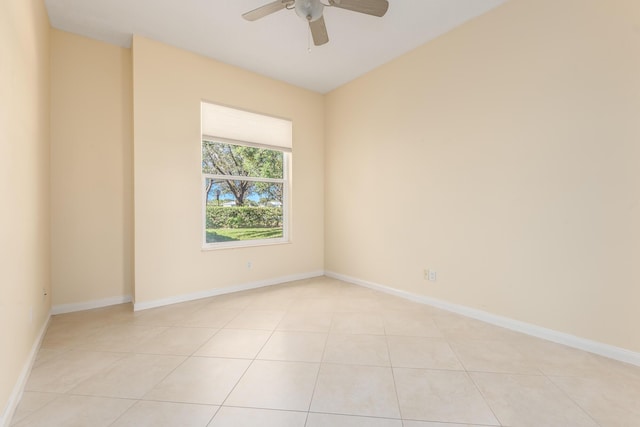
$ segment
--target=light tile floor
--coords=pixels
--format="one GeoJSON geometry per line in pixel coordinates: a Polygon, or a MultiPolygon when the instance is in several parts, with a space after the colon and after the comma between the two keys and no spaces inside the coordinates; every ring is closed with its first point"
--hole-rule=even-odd
{"type": "Polygon", "coordinates": [[[600,427],[640,427],[640,368],[631,366],[332,279],[319,278],[134,313],[129,304],[53,317],[12,425],[57,427],[146,426],[225,427],[259,426],[290,427],[459,427],[463,426],[600,427]]]}

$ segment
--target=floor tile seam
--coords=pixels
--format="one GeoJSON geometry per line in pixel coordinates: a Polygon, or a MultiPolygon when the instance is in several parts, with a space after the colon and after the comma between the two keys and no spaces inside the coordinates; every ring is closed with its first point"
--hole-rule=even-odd
{"type": "Polygon", "coordinates": [[[123,416],[124,418],[125,414],[129,412],[140,400],[137,400],[136,402],[132,404],[124,411],[114,420],[110,423],[109,423],[108,427],[110,427],[117,423],[123,416]]]}
{"type": "Polygon", "coordinates": [[[223,331],[221,330],[230,331],[250,331],[269,332],[273,332],[277,330],[273,328],[249,328],[229,327],[229,328],[225,326],[226,327],[221,327],[218,332],[223,331]]]}
{"type": "MultiPolygon", "coordinates": [[[[48,402],[40,408],[36,410],[31,412],[20,420],[19,422],[21,422],[31,417],[37,413],[38,413],[46,408],[50,405],[62,398],[68,396],[66,393],[59,393],[47,392],[45,393],[51,394],[56,394],[57,396],[49,402],[48,402]]],[[[17,423],[13,423],[13,418],[10,422],[9,426],[13,426],[17,423]]],[[[15,412],[13,415],[14,419],[15,417],[15,412]]],[[[45,392],[37,392],[39,393],[43,393],[45,392]]]]}
{"type": "Polygon", "coordinates": [[[476,339],[448,339],[449,344],[452,349],[468,372],[481,372],[501,374],[510,374],[533,375],[540,376],[545,374],[539,367],[535,360],[530,358],[517,347],[511,344],[511,340],[503,339],[484,339],[480,340],[476,339]],[[497,343],[495,342],[506,344],[514,350],[518,354],[521,356],[521,361],[526,364],[529,363],[536,364],[532,369],[538,373],[527,372],[527,373],[518,372],[488,371],[469,368],[463,361],[458,352],[455,345],[461,342],[470,342],[476,343],[478,342],[489,343],[497,343]]]}
{"type": "MultiPolygon", "coordinates": [[[[274,328],[269,336],[265,341],[252,359],[241,359],[244,360],[250,360],[250,361],[231,389],[229,391],[223,400],[220,405],[222,407],[233,393],[244,377],[254,364],[256,362],[258,354],[262,351],[271,338],[275,332],[274,328]]],[[[195,357],[197,356],[192,356],[195,357]]]]}
{"type": "MultiPolygon", "coordinates": [[[[177,369],[189,359],[189,356],[181,355],[153,355],[156,356],[179,357],[183,359],[178,364],[159,380],[154,382],[150,388],[140,397],[135,399],[142,399],[177,369]]],[[[80,386],[81,384],[94,378],[97,374],[83,380],[76,384],[69,390],[68,390],[67,394],[74,394],[83,395],[76,393],[70,393],[74,390],[80,386]]],[[[115,368],[118,362],[123,361],[124,357],[113,364],[110,368],[115,368]]],[[[133,356],[138,355],[149,356],[149,354],[133,354],[133,356]]],[[[98,395],[104,397],[114,397],[112,396],[104,396],[98,395]]]]}
{"type": "MultiPolygon", "coordinates": [[[[211,302],[212,301],[208,302],[206,301],[208,298],[204,298],[200,300],[201,304],[200,304],[201,306],[195,310],[192,312],[194,313],[190,313],[190,315],[194,315],[207,308],[207,307],[211,302]]],[[[208,297],[210,298],[212,297],[208,297]]]]}
{"type": "Polygon", "coordinates": [[[145,397],[150,393],[159,385],[163,382],[179,368],[187,362],[191,357],[192,356],[182,356],[184,359],[179,363],[172,369],[167,372],[163,377],[152,386],[145,393],[139,400],[145,400],[145,397]]]}
{"type": "MultiPolygon", "coordinates": [[[[385,338],[389,336],[389,335],[382,333],[384,334],[363,333],[358,333],[338,332],[334,332],[328,331],[329,335],[354,336],[353,335],[363,336],[374,337],[383,337],[385,338]]],[[[393,336],[398,336],[396,335],[390,335],[393,336]]],[[[397,337],[401,337],[403,336],[399,336],[397,337]]]]}
{"type": "Polygon", "coordinates": [[[36,359],[34,361],[34,366],[31,367],[30,373],[37,368],[41,366],[46,365],[56,360],[65,354],[73,350],[69,349],[64,349],[61,353],[54,356],[48,360],[43,361],[39,363],[36,366],[37,360],[37,356],[43,348],[41,347],[36,355],[36,359]]]}
{"type": "Polygon", "coordinates": [[[80,352],[101,353],[120,354],[118,353],[125,354],[133,354],[135,350],[129,349],[111,350],[99,349],[83,346],[79,347],[71,348],[70,351],[80,352]]]}
{"type": "MultiPolygon", "coordinates": [[[[162,354],[138,352],[116,352],[102,351],[96,353],[119,354],[123,356],[114,361],[114,365],[127,359],[131,359],[135,356],[148,356],[171,357],[180,357],[184,358],[189,356],[188,355],[182,354],[162,354]]],[[[111,367],[113,366],[109,366],[109,368],[111,367]]]]}
{"type": "MultiPolygon", "coordinates": [[[[426,420],[422,419],[410,418],[403,418],[402,421],[413,422],[442,424],[445,427],[448,425],[460,425],[461,423],[453,421],[426,420]]],[[[499,423],[500,424],[489,424],[467,423],[462,423],[463,425],[467,425],[475,427],[518,427],[516,426],[499,423]]]]}
{"type": "MultiPolygon", "coordinates": [[[[82,383],[100,375],[103,374],[117,365],[121,361],[133,353],[117,352],[101,352],[93,351],[90,353],[100,353],[121,354],[122,356],[112,361],[108,364],[92,374],[85,378],[77,382],[70,385],[66,389],[62,394],[66,394],[77,387],[82,383]]],[[[31,378],[31,375],[36,368],[33,368],[31,372],[28,380],[25,386],[25,391],[33,392],[56,393],[58,392],[47,390],[29,389],[29,382],[31,378]]],[[[81,360],[85,360],[84,358],[81,360]]]]}
{"type": "Polygon", "coordinates": [[[564,374],[547,374],[541,371],[543,375],[549,378],[579,378],[587,380],[606,380],[608,384],[611,381],[618,381],[625,380],[629,381],[630,380],[638,383],[638,386],[640,386],[640,378],[638,379],[630,378],[626,376],[616,375],[611,374],[603,373],[596,375],[591,376],[587,374],[576,375],[564,374]]]}
{"type": "Polygon", "coordinates": [[[340,314],[373,314],[379,316],[382,320],[382,315],[381,315],[379,310],[351,310],[333,309],[332,312],[340,314]]]}
{"type": "Polygon", "coordinates": [[[304,333],[311,333],[326,334],[330,334],[329,330],[324,331],[316,330],[312,330],[306,329],[308,330],[302,329],[288,329],[276,328],[275,332],[283,332],[304,333]]]}
{"type": "MultiPolygon", "coordinates": [[[[536,376],[543,376],[540,375],[517,373],[494,372],[469,370],[464,369],[454,369],[432,368],[425,367],[405,366],[384,365],[380,365],[357,363],[335,362],[322,360],[321,364],[347,366],[359,366],[375,368],[382,368],[399,369],[423,371],[440,372],[456,372],[488,374],[507,375],[536,376]]],[[[317,362],[304,362],[300,361],[299,363],[319,363],[317,362]]],[[[288,361],[291,362],[299,362],[297,361],[288,361]]]]}
{"type": "Polygon", "coordinates": [[[264,306],[256,305],[252,305],[250,304],[247,308],[248,310],[267,311],[271,311],[282,310],[287,311],[294,305],[295,301],[293,301],[289,303],[288,304],[278,305],[278,303],[273,302],[267,303],[266,302],[264,306]],[[269,304],[273,304],[278,306],[276,307],[278,308],[272,308],[274,307],[269,305],[269,304]]]}
{"type": "Polygon", "coordinates": [[[453,342],[459,341],[480,342],[485,342],[489,341],[498,342],[510,342],[510,339],[494,339],[488,338],[490,339],[480,337],[468,336],[457,334],[448,334],[445,332],[443,332],[443,338],[450,340],[453,342]]]}
{"type": "Polygon", "coordinates": [[[499,426],[505,426],[504,422],[499,418],[496,412],[482,391],[479,385],[473,377],[469,371],[465,371],[467,376],[481,397],[486,406],[491,412],[497,422],[499,426]]]}
{"type": "Polygon", "coordinates": [[[201,354],[195,354],[191,356],[188,357],[192,358],[211,359],[237,360],[247,361],[262,360],[260,359],[256,359],[256,356],[247,357],[233,356],[235,357],[227,356],[222,356],[216,355],[212,356],[201,354]]]}
{"type": "MultiPolygon", "coordinates": [[[[261,407],[240,406],[236,405],[219,405],[219,406],[215,413],[209,421],[207,425],[208,426],[211,424],[220,411],[221,411],[225,408],[243,409],[254,410],[268,411],[277,412],[285,412],[293,414],[305,414],[305,418],[309,413],[306,411],[297,410],[289,409],[281,409],[261,407]]],[[[306,424],[306,417],[305,419],[305,426],[306,424]]]]}
{"type": "MultiPolygon", "coordinates": [[[[165,353],[151,352],[147,352],[136,350],[138,351],[127,353],[134,356],[138,355],[143,356],[156,356],[160,357],[164,356],[169,357],[189,357],[193,355],[193,353],[165,353]]],[[[200,348],[199,346],[198,349],[200,348]]]]}
{"type": "Polygon", "coordinates": [[[428,335],[423,335],[407,334],[389,333],[385,331],[384,337],[385,336],[389,337],[408,338],[421,338],[433,340],[438,340],[450,342],[446,339],[448,338],[442,335],[440,336],[428,335]]]}
{"type": "MultiPolygon", "coordinates": [[[[73,341],[77,340],[82,341],[93,337],[104,331],[104,329],[109,328],[106,326],[102,327],[98,330],[87,333],[84,333],[76,335],[65,337],[68,340],[73,340],[73,341]]],[[[47,338],[47,334],[49,333],[50,329],[48,329],[52,326],[49,326],[46,333],[45,334],[43,340],[43,344],[47,344],[44,342],[47,338]]],[[[42,348],[47,348],[46,346],[42,346],[42,348]]],[[[55,331],[52,335],[56,335],[55,331]]],[[[48,338],[51,339],[55,339],[53,338],[48,338]]]]}
{"type": "Polygon", "coordinates": [[[543,375],[560,393],[566,397],[578,407],[583,413],[587,415],[587,417],[593,421],[596,426],[603,427],[587,409],[586,409],[576,400],[567,392],[554,382],[552,377],[547,375],[543,375]]]}
{"type": "Polygon", "coordinates": [[[223,320],[223,323],[219,330],[226,328],[226,326],[240,316],[245,310],[244,308],[242,309],[230,309],[228,310],[237,311],[237,313],[228,320],[225,323],[223,320]]]}
{"type": "Polygon", "coordinates": [[[286,330],[276,329],[273,331],[279,333],[299,334],[303,334],[324,335],[330,335],[330,333],[328,332],[317,331],[291,330],[286,330]]]}
{"type": "Polygon", "coordinates": [[[184,328],[195,329],[213,329],[220,330],[224,328],[228,322],[221,326],[214,326],[203,324],[205,323],[194,325],[187,325],[181,324],[177,326],[172,327],[174,328],[179,328],[186,329],[184,328]]]}
{"type": "MultiPolygon", "coordinates": [[[[451,345],[451,342],[448,342],[448,345],[458,361],[461,367],[462,366],[464,370],[470,378],[470,372],[475,372],[475,370],[469,369],[469,368],[466,363],[464,363],[458,352],[457,350],[456,352],[455,346],[451,345]]],[[[484,395],[483,398],[484,400],[484,395]]]]}
{"type": "Polygon", "coordinates": [[[142,398],[137,401],[141,403],[147,402],[154,403],[168,403],[180,405],[185,405],[205,407],[221,407],[221,404],[213,403],[192,402],[184,401],[166,400],[154,398],[155,399],[142,398]]]}
{"type": "Polygon", "coordinates": [[[196,402],[180,400],[174,400],[155,398],[147,398],[145,394],[145,397],[138,399],[131,399],[140,402],[166,403],[178,404],[183,405],[193,405],[207,407],[220,407],[223,405],[220,403],[210,403],[196,402]]]}
{"type": "Polygon", "coordinates": [[[264,345],[259,352],[255,355],[255,360],[264,361],[285,362],[308,363],[312,363],[317,364],[322,363],[324,354],[326,350],[326,347],[329,335],[328,333],[310,332],[292,332],[295,333],[299,333],[321,335],[325,335],[325,339],[323,347],[323,351],[321,355],[319,360],[305,360],[283,359],[265,358],[260,356],[261,353],[266,345],[276,332],[283,333],[288,333],[291,331],[281,331],[275,330],[268,340],[266,341],[264,345]]]}
{"type": "Polygon", "coordinates": [[[284,412],[298,414],[305,414],[309,411],[302,410],[290,409],[281,409],[265,407],[255,406],[232,405],[220,405],[220,408],[249,409],[254,409],[268,411],[280,412],[284,412]]]}
{"type": "Polygon", "coordinates": [[[380,420],[403,421],[403,418],[387,417],[372,415],[366,415],[349,413],[339,412],[331,412],[313,411],[309,411],[308,414],[321,415],[333,415],[349,417],[356,418],[368,418],[380,420]]]}
{"type": "Polygon", "coordinates": [[[65,397],[84,397],[104,399],[124,400],[129,401],[136,401],[143,400],[142,398],[130,397],[111,396],[107,395],[97,394],[90,394],[73,392],[69,392],[63,393],[60,397],[64,396],[65,397]]]}
{"type": "Polygon", "coordinates": [[[470,374],[487,374],[503,376],[509,376],[530,377],[547,377],[543,374],[515,372],[493,371],[487,371],[471,369],[466,371],[470,374]]]}
{"type": "Polygon", "coordinates": [[[247,312],[280,312],[278,313],[285,312],[285,313],[289,310],[280,308],[276,309],[261,308],[261,309],[252,308],[248,306],[240,310],[240,313],[237,315],[240,315],[247,312]]]}
{"type": "Polygon", "coordinates": [[[316,331],[296,330],[285,330],[276,328],[274,329],[268,329],[246,328],[227,328],[224,330],[231,331],[236,330],[245,331],[249,331],[272,332],[276,332],[295,333],[299,333],[320,334],[328,334],[329,332],[316,331]]]}
{"type": "MultiPolygon", "coordinates": [[[[312,333],[315,331],[291,331],[283,330],[279,329],[287,316],[288,315],[294,313],[300,313],[296,311],[287,310],[274,329],[274,333],[275,331],[284,332],[308,332],[312,333]]],[[[331,318],[329,323],[329,327],[327,331],[328,332],[317,332],[320,333],[325,333],[329,334],[330,333],[331,325],[333,321],[333,317],[334,313],[332,311],[326,312],[323,311],[322,313],[329,313],[331,314],[331,318]]]]}
{"type": "Polygon", "coordinates": [[[192,352],[188,355],[189,359],[190,357],[194,357],[197,352],[199,351],[217,335],[223,329],[217,329],[215,333],[212,335],[200,345],[192,352]]]}
{"type": "Polygon", "coordinates": [[[212,405],[197,403],[174,402],[170,401],[143,400],[138,400],[128,408],[114,420],[114,421],[110,423],[108,427],[110,427],[114,425],[123,417],[137,404],[141,402],[170,403],[188,405],[194,405],[210,407],[215,407],[216,409],[214,413],[203,427],[205,427],[209,425],[215,416],[220,410],[221,406],[217,405],[212,405]]]}
{"type": "MultiPolygon", "coordinates": [[[[320,362],[317,370],[313,388],[309,401],[307,410],[307,414],[305,418],[305,427],[308,425],[309,416],[316,392],[322,368],[322,361],[324,360],[326,352],[328,340],[329,340],[329,332],[326,335],[322,353],[320,358],[320,362]]],[[[331,316],[330,327],[333,321],[333,312],[331,316]]]]}
{"type": "Polygon", "coordinates": [[[323,360],[319,363],[330,365],[356,366],[368,367],[375,368],[392,368],[394,367],[390,364],[384,365],[380,364],[362,363],[337,362],[329,360],[323,360]]]}
{"type": "Polygon", "coordinates": [[[327,361],[323,361],[319,364],[323,365],[327,365],[347,367],[352,367],[356,366],[368,368],[394,369],[394,367],[389,365],[377,365],[358,363],[333,362],[327,361]]]}
{"type": "Polygon", "coordinates": [[[166,330],[161,332],[162,333],[172,329],[192,329],[196,330],[205,329],[217,329],[215,330],[222,329],[218,327],[206,326],[198,326],[179,324],[174,324],[176,325],[166,327],[166,330]]]}
{"type": "MultiPolygon", "coordinates": [[[[393,364],[391,356],[391,351],[388,336],[385,335],[385,344],[386,342],[387,355],[391,369],[390,368],[393,383],[394,387],[394,393],[396,398],[396,402],[398,410],[398,415],[399,413],[401,421],[403,418],[402,408],[399,397],[398,386],[397,384],[394,370],[392,366],[393,364]]],[[[404,425],[404,422],[400,422],[404,425]]],[[[386,328],[385,331],[386,333],[386,328]]]]}
{"type": "Polygon", "coordinates": [[[336,311],[332,309],[323,310],[313,309],[301,309],[293,307],[286,311],[289,313],[297,313],[295,314],[304,313],[329,313],[333,314],[337,312],[336,311]]]}
{"type": "Polygon", "coordinates": [[[70,391],[64,394],[66,396],[87,397],[102,398],[109,399],[128,400],[139,401],[148,400],[144,398],[148,393],[146,391],[142,397],[135,397],[117,396],[97,393],[93,394],[89,393],[74,392],[70,391]]]}
{"type": "Polygon", "coordinates": [[[338,335],[336,334],[344,335],[348,335],[352,336],[357,335],[367,335],[380,337],[384,337],[386,336],[384,333],[380,334],[365,333],[351,332],[332,332],[332,330],[330,330],[329,333],[331,334],[338,335]]]}
{"type": "Polygon", "coordinates": [[[312,364],[318,365],[322,363],[322,360],[310,360],[288,359],[282,359],[266,358],[262,358],[258,355],[255,359],[256,361],[265,362],[270,362],[289,363],[312,364]]]}
{"type": "Polygon", "coordinates": [[[206,427],[210,426],[215,418],[222,408],[222,405],[214,405],[212,406],[217,406],[217,408],[207,422],[204,427],[206,427]]]}
{"type": "Polygon", "coordinates": [[[418,371],[443,372],[452,373],[469,373],[464,368],[460,369],[454,369],[432,368],[426,367],[404,366],[391,366],[392,369],[413,370],[418,371]]]}

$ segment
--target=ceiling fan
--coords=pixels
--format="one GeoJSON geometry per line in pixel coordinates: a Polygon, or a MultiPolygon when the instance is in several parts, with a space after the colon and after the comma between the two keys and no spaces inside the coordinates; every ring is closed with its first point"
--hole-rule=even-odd
{"type": "Polygon", "coordinates": [[[320,0],[277,0],[243,14],[242,17],[249,21],[254,21],[283,9],[294,9],[299,16],[309,22],[310,29],[315,45],[318,46],[325,44],[329,41],[328,35],[323,15],[324,7],[334,7],[379,17],[384,16],[388,9],[389,5],[387,0],[325,0],[329,3],[324,3],[320,0]]]}

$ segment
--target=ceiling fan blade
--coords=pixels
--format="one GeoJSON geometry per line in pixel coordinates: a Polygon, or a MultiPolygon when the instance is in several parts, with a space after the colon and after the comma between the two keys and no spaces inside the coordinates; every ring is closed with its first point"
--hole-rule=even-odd
{"type": "Polygon", "coordinates": [[[314,45],[319,46],[325,44],[329,41],[327,30],[323,16],[316,20],[309,23],[310,28],[314,42],[314,45]]]}
{"type": "Polygon", "coordinates": [[[388,0],[329,0],[329,5],[352,11],[380,17],[384,16],[388,9],[389,5],[388,0]]]}
{"type": "Polygon", "coordinates": [[[286,1],[277,0],[262,6],[243,14],[242,17],[249,21],[254,21],[281,10],[285,8],[290,2],[286,1]]]}

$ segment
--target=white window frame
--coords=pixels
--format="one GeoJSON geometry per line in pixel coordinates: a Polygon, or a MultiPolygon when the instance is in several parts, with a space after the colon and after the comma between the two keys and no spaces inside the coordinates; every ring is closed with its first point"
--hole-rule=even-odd
{"type": "Polygon", "coordinates": [[[291,150],[284,147],[261,144],[206,135],[202,135],[200,152],[201,158],[200,164],[202,177],[201,182],[202,216],[201,220],[202,234],[202,250],[213,250],[231,248],[274,245],[290,243],[290,234],[289,230],[290,216],[290,174],[291,150]],[[283,218],[282,222],[283,236],[279,238],[235,241],[225,242],[216,242],[208,243],[206,238],[207,236],[206,220],[207,206],[207,195],[205,191],[207,179],[249,181],[256,182],[279,183],[283,184],[283,191],[282,210],[283,218]],[[283,165],[282,178],[267,178],[227,175],[211,174],[202,172],[202,144],[205,142],[220,143],[232,145],[253,147],[283,152],[283,165]]]}

